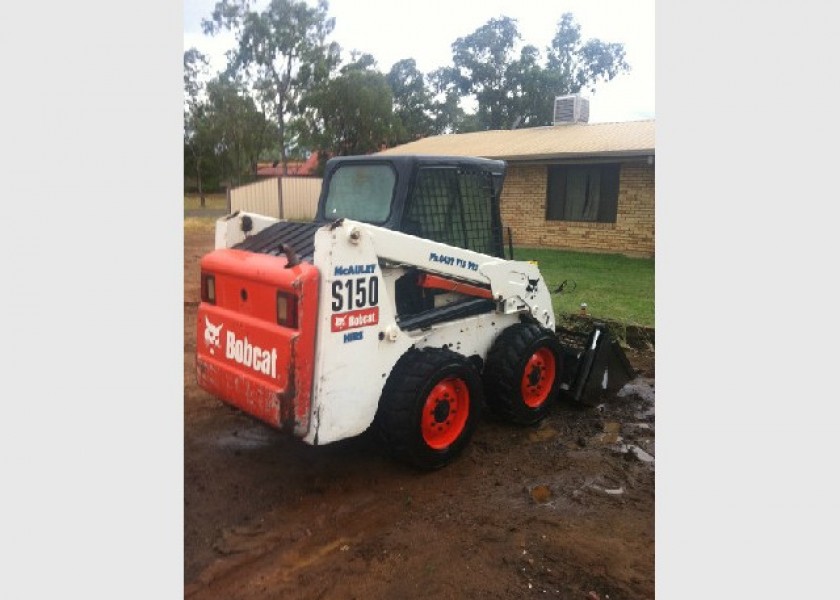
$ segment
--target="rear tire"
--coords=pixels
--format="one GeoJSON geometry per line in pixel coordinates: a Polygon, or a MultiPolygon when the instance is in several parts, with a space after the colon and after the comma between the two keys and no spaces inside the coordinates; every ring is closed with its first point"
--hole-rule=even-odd
{"type": "Polygon", "coordinates": [[[479,373],[466,357],[446,349],[436,348],[410,349],[396,363],[384,387],[375,423],[379,436],[394,457],[422,469],[430,470],[442,467],[456,458],[468,443],[478,422],[483,398],[483,391],[479,373]]]}
{"type": "Polygon", "coordinates": [[[485,391],[489,406],[503,419],[519,425],[532,425],[542,420],[548,413],[551,401],[557,396],[562,375],[562,351],[557,337],[550,331],[534,323],[517,323],[504,330],[495,341],[488,355],[484,372],[485,391]]]}

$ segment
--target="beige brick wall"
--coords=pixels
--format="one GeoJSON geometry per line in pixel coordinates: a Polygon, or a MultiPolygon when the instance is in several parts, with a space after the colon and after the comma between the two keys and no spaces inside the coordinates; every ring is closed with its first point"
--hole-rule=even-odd
{"type": "Polygon", "coordinates": [[[616,223],[595,223],[556,221],[545,220],[546,209],[547,166],[518,166],[509,162],[501,200],[501,213],[503,224],[512,228],[514,243],[518,245],[610,253],[619,253],[631,256],[653,257],[655,233],[654,229],[655,167],[644,163],[625,163],[621,165],[616,223]]]}

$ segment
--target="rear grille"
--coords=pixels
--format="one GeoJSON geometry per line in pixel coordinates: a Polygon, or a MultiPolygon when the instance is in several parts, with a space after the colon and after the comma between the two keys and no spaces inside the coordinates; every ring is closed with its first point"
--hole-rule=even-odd
{"type": "Polygon", "coordinates": [[[264,229],[258,233],[247,238],[232,248],[276,256],[283,254],[279,248],[280,243],[291,246],[301,259],[311,263],[314,255],[314,234],[322,225],[311,223],[287,222],[279,222],[264,229]]]}

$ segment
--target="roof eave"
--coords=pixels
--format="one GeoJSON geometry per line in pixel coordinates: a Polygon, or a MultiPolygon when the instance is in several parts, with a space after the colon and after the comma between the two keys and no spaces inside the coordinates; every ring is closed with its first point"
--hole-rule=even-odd
{"type": "Polygon", "coordinates": [[[570,160],[593,159],[591,160],[606,159],[633,159],[644,158],[655,155],[655,148],[647,149],[592,152],[568,153],[521,154],[517,155],[495,156],[485,155],[491,158],[501,159],[510,162],[544,162],[570,160]]]}

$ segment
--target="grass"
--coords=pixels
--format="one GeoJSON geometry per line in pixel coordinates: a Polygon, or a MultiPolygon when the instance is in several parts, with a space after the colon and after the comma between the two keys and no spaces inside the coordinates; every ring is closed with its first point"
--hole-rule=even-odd
{"type": "Polygon", "coordinates": [[[216,222],[219,217],[184,217],[184,230],[199,230],[214,231],[216,222]]]}
{"type": "Polygon", "coordinates": [[[579,315],[581,303],[586,303],[588,314],[594,318],[615,321],[626,325],[654,327],[654,259],[630,258],[625,256],[530,248],[515,247],[513,256],[518,260],[537,260],[542,275],[553,292],[565,279],[569,282],[563,293],[552,295],[554,310],[559,322],[564,315],[579,315]]]}
{"type": "MultiPolygon", "coordinates": [[[[219,193],[215,194],[205,194],[205,208],[212,210],[226,210],[227,206],[226,195],[223,193],[219,193]]],[[[198,194],[184,194],[184,210],[196,210],[201,209],[200,202],[200,198],[198,194]]]]}
{"type": "MultiPolygon", "coordinates": [[[[202,210],[200,206],[200,197],[196,194],[184,194],[184,226],[185,230],[195,230],[204,229],[209,231],[214,229],[216,220],[218,219],[218,215],[196,216],[194,212],[190,216],[186,216],[186,211],[193,211],[202,210]]],[[[205,210],[212,211],[227,210],[226,196],[223,192],[219,194],[205,194],[205,210]]]]}

